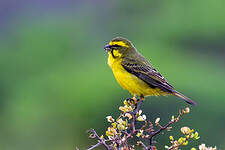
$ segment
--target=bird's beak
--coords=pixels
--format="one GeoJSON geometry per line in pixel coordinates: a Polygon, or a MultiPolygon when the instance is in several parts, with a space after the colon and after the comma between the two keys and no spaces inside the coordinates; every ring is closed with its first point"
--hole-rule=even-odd
{"type": "Polygon", "coordinates": [[[108,52],[111,48],[112,47],[108,44],[104,46],[104,50],[108,52]]]}

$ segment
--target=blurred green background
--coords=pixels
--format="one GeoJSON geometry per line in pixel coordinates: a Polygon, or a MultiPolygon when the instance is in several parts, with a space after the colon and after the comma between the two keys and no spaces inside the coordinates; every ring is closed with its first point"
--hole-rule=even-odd
{"type": "MultiPolygon", "coordinates": [[[[177,0],[171,1],[161,0],[153,1],[115,0],[111,1],[97,0],[53,0],[31,0],[27,1],[1,0],[0,5],[0,105],[0,150],[72,150],[77,146],[82,150],[87,148],[96,141],[88,139],[87,129],[95,128],[99,134],[103,134],[109,125],[104,118],[109,115],[116,117],[119,113],[118,108],[124,99],[130,96],[128,92],[121,89],[114,78],[111,71],[107,65],[107,55],[102,48],[108,41],[117,36],[122,36],[131,40],[139,51],[151,61],[155,68],[161,72],[176,89],[198,102],[198,107],[191,107],[191,114],[185,116],[183,120],[176,124],[172,132],[160,136],[158,142],[159,149],[163,149],[164,145],[169,144],[168,135],[179,135],[179,127],[186,126],[198,130],[201,137],[198,142],[193,142],[192,146],[204,143],[215,145],[220,149],[225,149],[225,78],[225,13],[225,0],[187,0],[177,0]]],[[[169,96],[167,97],[148,97],[144,104],[143,110],[153,122],[159,116],[162,124],[170,120],[171,115],[176,114],[178,109],[189,105],[178,98],[169,96]]]]}

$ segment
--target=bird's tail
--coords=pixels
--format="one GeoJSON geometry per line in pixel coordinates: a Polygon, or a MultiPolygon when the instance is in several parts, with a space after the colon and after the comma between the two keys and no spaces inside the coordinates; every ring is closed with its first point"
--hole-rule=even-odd
{"type": "Polygon", "coordinates": [[[197,106],[197,103],[189,98],[178,92],[174,90],[172,94],[173,95],[174,95],[183,99],[184,100],[186,100],[184,101],[192,105],[197,106]]]}

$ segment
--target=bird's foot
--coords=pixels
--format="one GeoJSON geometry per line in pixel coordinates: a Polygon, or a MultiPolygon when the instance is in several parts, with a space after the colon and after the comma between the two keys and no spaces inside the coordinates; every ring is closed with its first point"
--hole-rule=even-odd
{"type": "Polygon", "coordinates": [[[137,97],[131,97],[133,98],[128,98],[125,100],[129,101],[127,102],[135,105],[137,105],[137,103],[138,103],[140,99],[135,98],[137,97]]]}
{"type": "Polygon", "coordinates": [[[127,98],[126,101],[133,107],[133,111],[131,112],[129,112],[133,115],[136,115],[137,111],[138,113],[140,109],[144,99],[145,98],[141,96],[140,98],[133,97],[131,98],[127,98]]]}
{"type": "Polygon", "coordinates": [[[136,105],[138,103],[140,99],[138,99],[135,97],[132,98],[134,101],[136,105]]]}

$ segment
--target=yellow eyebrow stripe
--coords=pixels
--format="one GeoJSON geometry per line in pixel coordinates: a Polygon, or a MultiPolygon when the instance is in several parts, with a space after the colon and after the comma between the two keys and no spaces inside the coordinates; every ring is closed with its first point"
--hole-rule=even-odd
{"type": "Polygon", "coordinates": [[[112,41],[108,44],[112,46],[113,45],[118,45],[124,47],[129,47],[127,44],[122,41],[112,41]]]}

